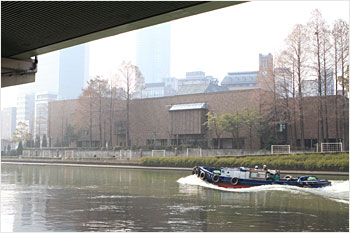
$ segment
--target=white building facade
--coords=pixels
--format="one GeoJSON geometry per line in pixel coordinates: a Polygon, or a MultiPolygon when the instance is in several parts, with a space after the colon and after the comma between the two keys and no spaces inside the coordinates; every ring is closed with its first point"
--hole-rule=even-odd
{"type": "Polygon", "coordinates": [[[40,92],[42,93],[37,93],[35,96],[35,113],[34,130],[34,134],[35,138],[38,134],[41,140],[44,135],[48,136],[48,103],[52,101],[54,101],[58,99],[58,95],[54,93],[46,92],[40,92]]]}
{"type": "Polygon", "coordinates": [[[28,133],[29,133],[33,134],[34,126],[34,112],[35,94],[33,93],[23,93],[18,96],[17,101],[17,105],[16,110],[17,108],[16,115],[16,124],[17,126],[19,122],[22,122],[26,124],[28,128],[28,133]]]}
{"type": "Polygon", "coordinates": [[[10,107],[8,108],[4,108],[1,112],[1,138],[4,139],[11,140],[13,136],[13,134],[16,128],[16,108],[14,107],[10,107]]]}

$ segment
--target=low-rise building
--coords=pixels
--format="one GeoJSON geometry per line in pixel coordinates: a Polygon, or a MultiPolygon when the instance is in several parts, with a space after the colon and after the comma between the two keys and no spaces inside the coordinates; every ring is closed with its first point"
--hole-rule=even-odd
{"type": "Polygon", "coordinates": [[[221,86],[225,87],[230,90],[237,90],[254,89],[259,88],[258,82],[257,81],[258,71],[250,71],[246,72],[229,72],[227,76],[226,75],[221,83],[221,86]]]}
{"type": "MultiPolygon", "coordinates": [[[[267,130],[275,128],[279,141],[274,143],[291,144],[296,148],[301,146],[301,132],[298,108],[298,101],[295,101],[296,106],[295,119],[279,116],[278,120],[273,120],[274,110],[273,94],[261,89],[220,92],[183,95],[157,98],[135,99],[130,101],[129,119],[130,119],[129,131],[130,145],[135,146],[178,146],[184,144],[190,147],[199,147],[203,148],[210,147],[230,148],[255,149],[266,147],[268,138],[274,136],[274,130],[267,130]],[[210,131],[206,124],[208,111],[219,115],[226,114],[242,113],[247,109],[254,110],[259,116],[265,118],[262,123],[257,122],[251,129],[246,125],[239,126],[239,135],[233,136],[231,132],[216,133],[214,129],[210,131]]],[[[94,111],[92,134],[93,146],[99,146],[107,141],[113,146],[126,146],[126,110],[124,100],[118,100],[118,106],[112,119],[113,135],[111,141],[109,136],[110,128],[108,111],[104,112],[100,131],[98,117],[94,111]],[[100,139],[100,132],[102,136],[102,143],[100,139]]],[[[66,109],[65,119],[70,123],[77,122],[75,127],[80,134],[76,141],[78,146],[89,147],[89,118],[80,114],[77,110],[79,105],[77,100],[68,103],[52,102],[51,107],[52,122],[50,130],[53,141],[61,141],[63,134],[59,119],[53,119],[61,113],[60,106],[71,106],[70,110],[66,109]]],[[[305,97],[303,102],[304,110],[304,143],[307,148],[314,148],[319,139],[320,126],[318,122],[318,99],[314,97],[305,97]]],[[[335,129],[336,125],[334,102],[336,96],[328,96],[325,100],[328,106],[328,142],[342,141],[347,147],[349,130],[348,119],[348,107],[345,115],[346,119],[338,120],[338,137],[335,129]]],[[[345,97],[338,97],[339,106],[343,106],[340,101],[345,101],[345,107],[349,100],[345,97]]],[[[284,107],[278,105],[277,112],[285,111],[284,107]]],[[[289,103],[292,107],[294,99],[290,98],[289,103]]]]}

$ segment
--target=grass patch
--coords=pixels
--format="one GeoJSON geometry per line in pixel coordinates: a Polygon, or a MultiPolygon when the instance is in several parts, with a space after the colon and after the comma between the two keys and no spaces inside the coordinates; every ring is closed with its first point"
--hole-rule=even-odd
{"type": "Polygon", "coordinates": [[[257,165],[260,167],[265,164],[272,169],[308,170],[327,171],[349,171],[349,154],[345,153],[331,154],[319,154],[313,154],[280,155],[257,156],[237,157],[166,157],[168,158],[160,157],[144,157],[139,160],[139,164],[147,166],[158,166],[181,167],[207,166],[220,167],[253,167],[257,165]]]}

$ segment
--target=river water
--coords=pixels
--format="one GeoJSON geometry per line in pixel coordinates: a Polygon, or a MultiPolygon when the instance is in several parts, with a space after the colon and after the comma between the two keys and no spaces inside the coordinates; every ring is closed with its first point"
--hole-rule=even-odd
{"type": "Polygon", "coordinates": [[[349,182],[348,177],[320,177],[327,178],[333,182],[332,186],[319,189],[278,186],[278,185],[255,187],[246,189],[233,189],[217,188],[202,181],[188,172],[110,168],[32,165],[26,164],[11,164],[1,163],[1,232],[10,231],[116,231],[178,231],[211,231],[275,231],[349,231],[349,182]]]}

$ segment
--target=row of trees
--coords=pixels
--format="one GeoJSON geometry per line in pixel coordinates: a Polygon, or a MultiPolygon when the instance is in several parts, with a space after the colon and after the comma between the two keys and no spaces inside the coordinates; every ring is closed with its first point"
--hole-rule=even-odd
{"type": "Polygon", "coordinates": [[[144,84],[144,79],[138,67],[129,62],[124,61],[120,66],[117,73],[111,76],[107,79],[101,76],[96,76],[88,82],[87,88],[83,89],[78,101],[79,105],[77,109],[80,119],[77,124],[78,130],[86,132],[89,136],[90,147],[93,147],[94,133],[93,127],[97,127],[98,135],[101,147],[113,148],[113,130],[114,124],[117,120],[126,122],[125,127],[125,131],[126,147],[130,147],[129,125],[130,111],[130,100],[134,97],[137,92],[141,90],[144,84]],[[121,106],[117,104],[118,100],[124,100],[125,105],[121,106]],[[118,114],[118,112],[125,112],[125,115],[118,114]]]}
{"type": "Polygon", "coordinates": [[[286,39],[284,49],[278,54],[274,65],[274,69],[267,72],[273,81],[270,89],[274,94],[274,105],[271,111],[272,116],[274,122],[286,122],[293,127],[291,129],[291,145],[296,144],[296,138],[300,138],[300,146],[304,148],[304,117],[306,113],[304,107],[304,100],[305,96],[314,95],[318,97],[318,142],[328,142],[330,138],[329,133],[329,107],[326,101],[326,96],[332,95],[335,87],[335,93],[336,137],[337,142],[341,138],[346,138],[346,124],[345,120],[348,107],[343,97],[341,103],[338,95],[346,96],[349,88],[349,66],[348,62],[349,52],[349,24],[345,21],[341,19],[336,20],[331,27],[327,23],[322,16],[321,12],[317,9],[312,12],[312,16],[306,24],[298,24],[294,26],[292,31],[286,39]],[[300,130],[296,129],[297,121],[300,126],[300,130]],[[282,108],[282,112],[277,111],[282,108]]]}
{"type": "Polygon", "coordinates": [[[35,140],[34,140],[32,135],[28,132],[28,126],[27,124],[23,122],[19,122],[17,125],[17,127],[13,135],[12,140],[13,142],[21,144],[24,143],[26,147],[38,147],[36,148],[43,147],[48,147],[48,140],[46,134],[43,135],[42,140],[39,135],[36,135],[35,140]]]}
{"type": "Polygon", "coordinates": [[[49,145],[47,136],[43,135],[42,140],[38,134],[35,138],[28,132],[28,126],[23,122],[19,122],[15,131],[12,141],[18,143],[23,142],[27,147],[68,146],[79,137],[84,135],[89,135],[89,143],[90,147],[113,147],[113,140],[115,122],[118,120],[122,122],[126,122],[125,127],[122,134],[125,135],[126,147],[130,147],[129,131],[130,105],[130,100],[144,87],[144,79],[138,67],[129,62],[124,61],[120,66],[117,73],[108,78],[100,76],[95,76],[88,82],[88,86],[84,89],[79,97],[75,113],[77,117],[75,122],[67,121],[73,117],[68,115],[67,107],[63,102],[60,106],[60,110],[59,114],[51,117],[58,119],[60,123],[61,139],[49,145]],[[96,131],[98,135],[99,146],[93,143],[97,136],[92,134],[96,131]],[[118,106],[118,101],[123,104],[118,106]]]}

